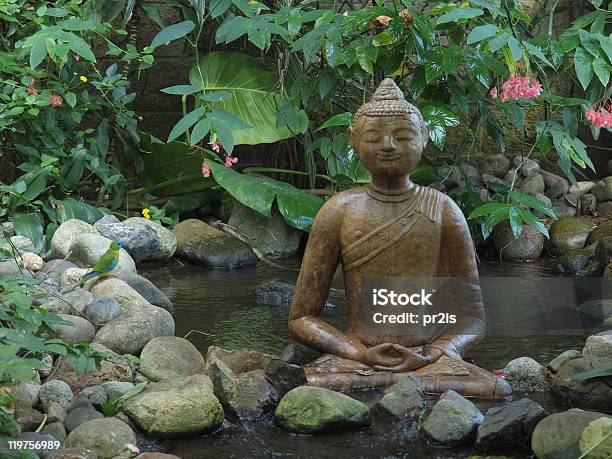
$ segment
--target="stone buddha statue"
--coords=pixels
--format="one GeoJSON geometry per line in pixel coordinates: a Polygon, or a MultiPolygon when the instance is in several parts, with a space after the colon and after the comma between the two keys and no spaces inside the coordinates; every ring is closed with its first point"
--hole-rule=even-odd
{"type": "MultiPolygon", "coordinates": [[[[289,329],[298,342],[325,353],[305,368],[309,384],[341,391],[389,386],[409,371],[418,375],[427,392],[440,393],[452,389],[466,396],[497,398],[509,395],[511,390],[507,382],[497,376],[463,360],[462,355],[478,343],[484,334],[485,316],[473,246],[466,220],[457,205],[446,195],[434,189],[417,185],[410,180],[410,173],[418,164],[428,139],[427,127],[419,110],[407,101],[392,79],[384,79],[369,102],[357,111],[348,132],[349,140],[366,168],[372,172],[372,182],[365,186],[338,193],[328,200],[316,216],[305,252],[289,316],[289,329]],[[450,279],[454,286],[448,290],[455,323],[450,327],[440,324],[434,327],[418,326],[410,332],[404,331],[405,323],[373,323],[367,287],[392,279],[395,285],[424,285],[435,279],[450,279]],[[342,264],[349,322],[344,332],[320,319],[338,263],[342,264]]],[[[394,306],[396,312],[415,312],[413,305],[394,306]]]]}

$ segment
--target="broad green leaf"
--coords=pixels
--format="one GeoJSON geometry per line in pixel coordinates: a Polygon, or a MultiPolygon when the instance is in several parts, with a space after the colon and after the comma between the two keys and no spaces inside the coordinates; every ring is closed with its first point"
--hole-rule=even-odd
{"type": "Polygon", "coordinates": [[[192,94],[201,90],[202,88],[196,85],[176,85],[162,89],[160,91],[168,94],[179,95],[187,95],[192,94]]]}
{"type": "Polygon", "coordinates": [[[326,121],[318,128],[315,130],[318,131],[327,128],[337,126],[349,126],[352,121],[353,114],[349,112],[346,112],[335,115],[326,121]]]}
{"type": "Polygon", "coordinates": [[[555,217],[553,210],[549,207],[542,201],[533,196],[513,190],[508,193],[510,198],[521,204],[526,205],[551,217],[555,217]]]}
{"type": "Polygon", "coordinates": [[[579,382],[584,381],[595,378],[602,377],[607,377],[612,376],[612,365],[605,365],[605,366],[597,368],[593,370],[586,371],[574,374],[571,378],[574,381],[579,382]]]}
{"type": "Polygon", "coordinates": [[[237,52],[215,52],[207,55],[200,60],[199,66],[204,80],[202,81],[198,68],[194,66],[190,72],[189,78],[192,85],[201,85],[205,92],[226,92],[234,96],[229,99],[211,103],[213,106],[222,109],[243,121],[250,128],[240,128],[232,130],[234,145],[269,143],[292,137],[292,133],[287,127],[276,127],[277,110],[286,104],[287,100],[276,91],[278,76],[276,70],[269,70],[262,60],[237,52]]]}
{"type": "Polygon", "coordinates": [[[44,60],[47,55],[47,50],[45,40],[41,38],[36,41],[32,47],[30,53],[30,67],[34,69],[44,60]]]}
{"type": "Polygon", "coordinates": [[[171,131],[168,138],[168,142],[170,142],[182,135],[184,133],[192,126],[204,115],[205,111],[205,107],[199,107],[185,115],[185,116],[178,121],[171,131]]]}
{"type": "Polygon", "coordinates": [[[77,99],[75,94],[71,92],[67,92],[64,96],[64,100],[67,102],[70,107],[74,108],[76,104],[77,100],[77,99]]]}
{"type": "Polygon", "coordinates": [[[519,61],[522,58],[523,52],[519,42],[518,41],[515,37],[510,37],[508,40],[508,45],[510,50],[512,54],[512,56],[515,61],[519,61]]]}
{"type": "Polygon", "coordinates": [[[192,146],[198,143],[211,131],[212,121],[210,117],[205,117],[205,118],[197,122],[192,131],[190,140],[192,146]]]}
{"type": "Polygon", "coordinates": [[[610,66],[605,62],[603,58],[597,56],[593,61],[592,65],[595,74],[598,78],[604,87],[607,87],[608,83],[610,79],[610,66]]]}
{"type": "Polygon", "coordinates": [[[167,44],[172,41],[183,37],[189,33],[195,28],[195,24],[191,21],[187,20],[187,21],[180,22],[169,26],[163,29],[155,35],[151,43],[151,47],[156,47],[167,44]]]}
{"type": "Polygon", "coordinates": [[[521,235],[523,227],[523,223],[518,207],[512,207],[509,212],[509,219],[512,231],[515,238],[517,238],[521,235]]]}
{"type": "Polygon", "coordinates": [[[32,213],[17,213],[11,216],[9,219],[14,225],[14,230],[16,234],[28,238],[34,245],[35,250],[39,252],[42,248],[44,237],[43,235],[44,231],[44,222],[41,216],[37,211],[32,213]]]}
{"type": "Polygon", "coordinates": [[[496,202],[490,202],[484,204],[480,206],[470,213],[468,219],[476,218],[496,212],[502,209],[507,209],[508,213],[512,206],[506,203],[496,202]]]}
{"type": "Polygon", "coordinates": [[[456,8],[449,12],[444,14],[437,19],[436,24],[444,24],[458,21],[464,19],[468,19],[480,16],[485,12],[479,8],[456,8]]]}
{"type": "MultiPolygon", "coordinates": [[[[96,222],[105,215],[100,209],[86,203],[78,201],[74,198],[68,197],[62,200],[52,197],[49,197],[49,201],[56,210],[58,224],[71,219],[78,219],[92,224],[96,222]]],[[[106,213],[110,212],[106,210],[106,213]]]]}
{"type": "Polygon", "coordinates": [[[542,50],[542,49],[529,43],[525,41],[524,40],[523,44],[527,50],[531,55],[535,56],[543,62],[550,66],[550,67],[555,68],[555,66],[547,59],[542,50]]]}
{"type": "Polygon", "coordinates": [[[446,127],[451,127],[458,126],[460,122],[459,116],[444,106],[430,105],[422,108],[422,113],[425,120],[428,124],[429,136],[436,146],[441,150],[444,148],[446,137],[446,127]]]}
{"type": "Polygon", "coordinates": [[[216,182],[241,203],[266,216],[271,217],[272,213],[272,206],[275,200],[282,215],[289,225],[308,232],[316,214],[323,203],[322,199],[305,191],[298,189],[287,183],[278,181],[268,178],[257,177],[239,173],[216,162],[209,160],[208,163],[216,182]]]}
{"type": "Polygon", "coordinates": [[[577,76],[584,90],[588,87],[593,75],[593,68],[592,63],[593,59],[591,55],[582,47],[577,47],[574,56],[574,65],[577,76]]]}
{"type": "Polygon", "coordinates": [[[496,35],[499,30],[496,24],[488,24],[486,25],[478,26],[473,29],[470,33],[467,38],[467,43],[470,44],[476,43],[496,35]]]}

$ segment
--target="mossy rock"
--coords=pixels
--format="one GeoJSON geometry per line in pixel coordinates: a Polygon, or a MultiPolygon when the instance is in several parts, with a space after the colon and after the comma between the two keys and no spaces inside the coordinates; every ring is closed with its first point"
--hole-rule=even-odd
{"type": "Polygon", "coordinates": [[[589,239],[589,243],[594,243],[602,241],[608,237],[612,237],[612,219],[604,222],[595,228],[591,233],[589,239]]]}
{"type": "Polygon", "coordinates": [[[561,217],[550,227],[550,238],[548,246],[548,250],[554,255],[561,255],[584,247],[594,226],[591,222],[575,217],[561,217]]]}
{"type": "Polygon", "coordinates": [[[275,423],[289,432],[312,434],[338,431],[366,426],[370,421],[368,406],[346,395],[323,388],[307,386],[300,386],[288,392],[279,403],[275,413],[275,423]]]}

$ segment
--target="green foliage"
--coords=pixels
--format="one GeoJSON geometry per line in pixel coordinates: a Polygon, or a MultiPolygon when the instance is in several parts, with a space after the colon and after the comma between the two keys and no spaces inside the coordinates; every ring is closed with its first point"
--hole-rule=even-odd
{"type": "Polygon", "coordinates": [[[605,366],[588,371],[578,373],[572,376],[572,380],[576,382],[581,382],[596,378],[603,377],[608,377],[612,376],[612,365],[605,365],[605,366]]]}

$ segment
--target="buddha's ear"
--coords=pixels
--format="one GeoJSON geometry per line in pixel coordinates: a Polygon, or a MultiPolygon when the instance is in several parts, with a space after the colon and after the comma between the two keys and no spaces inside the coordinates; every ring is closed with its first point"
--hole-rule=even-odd
{"type": "Polygon", "coordinates": [[[422,126],[421,124],[422,129],[423,147],[424,150],[429,140],[429,133],[428,126],[426,121],[423,121],[422,126]]]}

